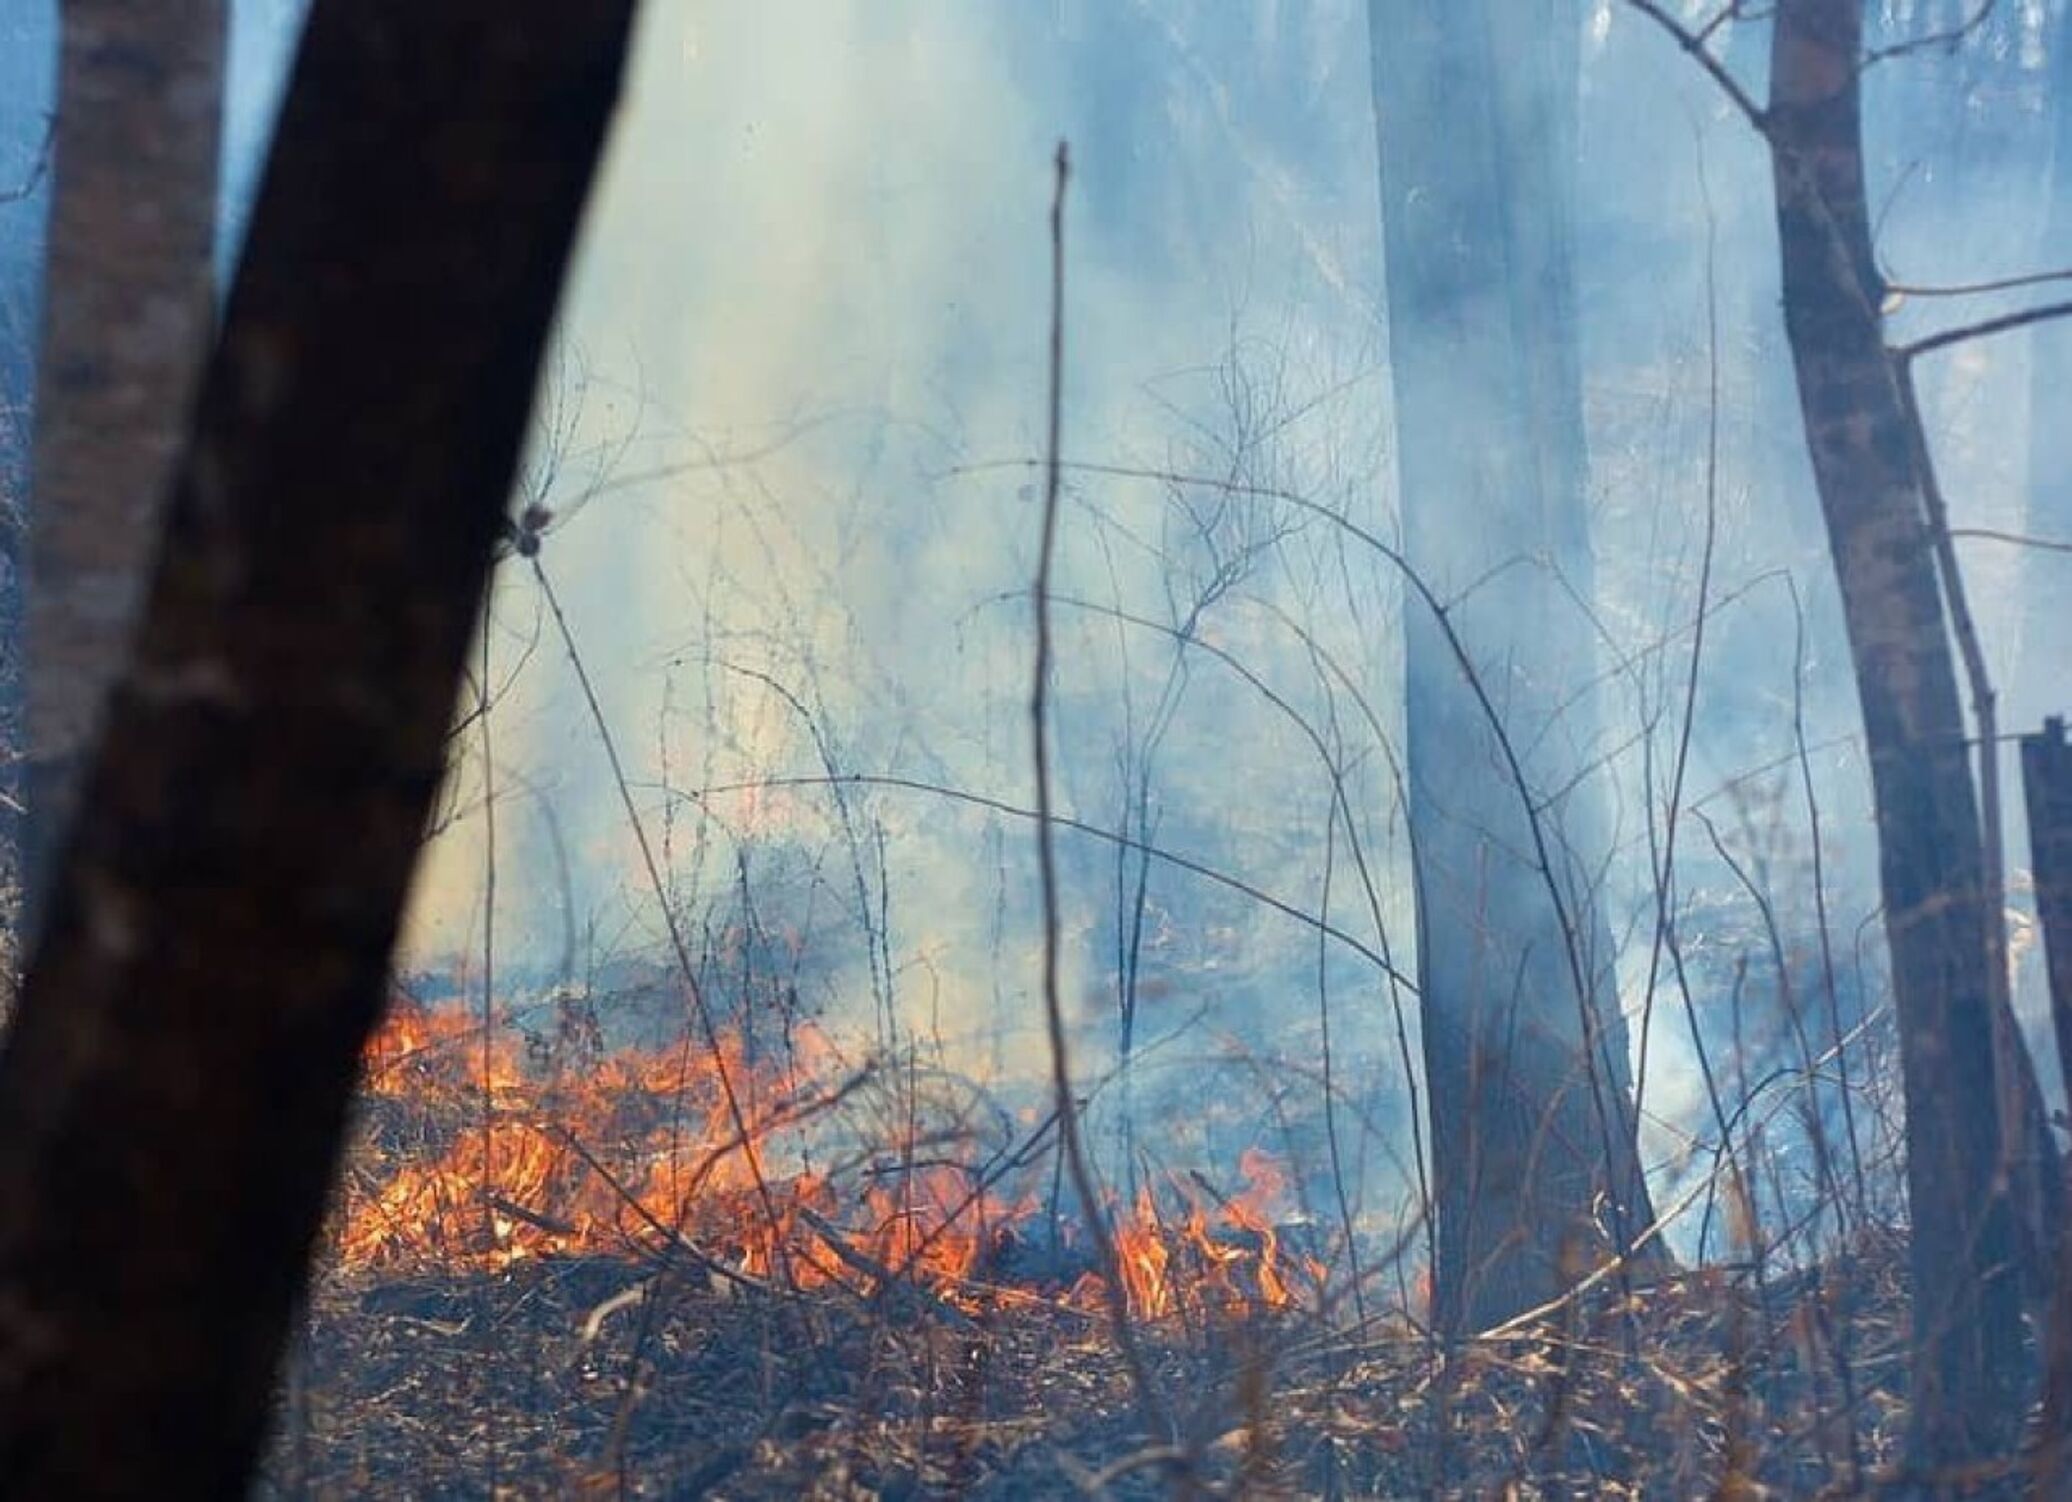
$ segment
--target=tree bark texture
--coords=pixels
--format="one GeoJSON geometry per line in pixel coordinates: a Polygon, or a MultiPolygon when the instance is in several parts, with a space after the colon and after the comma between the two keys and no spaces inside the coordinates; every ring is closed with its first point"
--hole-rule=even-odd
{"type": "Polygon", "coordinates": [[[20,972],[14,941],[19,900],[20,804],[24,741],[22,723],[21,624],[36,351],[39,335],[52,140],[50,54],[54,50],[56,22],[47,5],[11,6],[0,18],[0,998],[10,994],[20,972]]]}
{"type": "Polygon", "coordinates": [[[1437,1221],[1434,1318],[1450,1334],[1489,1326],[1552,1298],[1653,1219],[1637,1158],[1626,1034],[1618,1010],[1608,929],[1593,900],[1603,821],[1583,769],[1598,731],[1593,700],[1563,702],[1594,670],[1590,636],[1562,581],[1589,594],[1590,562],[1571,224],[1581,19],[1572,0],[1494,6],[1487,0],[1372,0],[1370,13],[1403,532],[1409,559],[1448,607],[1445,624],[1414,600],[1406,606],[1407,757],[1419,887],[1419,967],[1437,1221]],[[1520,760],[1541,827],[1534,831],[1512,765],[1447,635],[1456,633],[1520,760]]]}
{"type": "Polygon", "coordinates": [[[1843,601],[1879,821],[1881,876],[1907,1111],[1914,1339],[1910,1439],[1913,1462],[1934,1471],[1971,1465],[2012,1450],[2027,1403],[2018,1264],[2022,1251],[2012,1195],[2015,1145],[2002,1130],[2001,1091],[2021,1088],[1996,1068],[1988,927],[1980,817],[1913,432],[1882,324],[1883,283],[1874,260],[1867,210],[1858,89],[1863,0],[1783,0],[1776,9],[1768,129],[1775,181],[1785,308],[1805,430],[1843,601]]]}
{"type": "MultiPolygon", "coordinates": [[[[2045,538],[2072,539],[2072,320],[2040,323],[2030,333],[2031,362],[2026,531],[2045,538]]],[[[2066,664],[2072,661],[2072,612],[2066,609],[2067,585],[2072,582],[2072,560],[2059,553],[2033,552],[2023,560],[2022,651],[2020,657],[2027,678],[2024,708],[2060,716],[2072,710],[2072,685],[2067,682],[2066,664]]],[[[2072,264],[2072,14],[2062,15],[2050,39],[2048,98],[2053,138],[2052,164],[2044,195],[2048,210],[2036,265],[2048,268],[2072,264]]]]}
{"type": "MultiPolygon", "coordinates": [[[[2037,910],[2044,933],[2050,1009],[2066,1100],[2072,1100],[2072,746],[2067,746],[2064,719],[2052,716],[2041,732],[2022,738],[2021,759],[2037,910]]],[[[2031,1467],[2042,1495],[2062,1495],[2072,1490],[2072,1237],[2061,1237],[2059,1276],[2043,1341],[2046,1359],[2044,1388],[2031,1467]]]]}
{"type": "Polygon", "coordinates": [[[308,24],[237,284],[176,483],[141,627],[56,876],[17,1022],[0,1057],[0,1491],[11,1498],[237,1495],[257,1451],[280,1353],[340,1146],[361,1045],[380,1014],[388,964],[556,299],[623,66],[632,1],[317,0],[308,24]]]}
{"type": "Polygon", "coordinates": [[[67,0],[60,8],[59,90],[34,449],[26,620],[27,839],[24,864],[31,926],[56,843],[77,799],[77,781],[108,694],[122,667],[157,535],[156,522],[186,434],[212,322],[212,263],[227,21],[225,0],[67,0]]]}

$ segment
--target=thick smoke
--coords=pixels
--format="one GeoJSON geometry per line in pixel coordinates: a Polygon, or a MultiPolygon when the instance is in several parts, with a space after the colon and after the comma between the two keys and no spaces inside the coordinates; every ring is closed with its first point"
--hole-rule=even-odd
{"type": "MultiPolygon", "coordinates": [[[[1393,1218],[1414,1175],[1406,1110],[1416,1011],[1373,961],[1414,968],[1416,927],[1399,797],[1402,580],[1333,517],[1395,540],[1397,505],[1366,7],[1354,1],[718,0],[647,6],[636,70],[568,302],[527,495],[553,513],[540,548],[672,902],[706,956],[747,928],[789,954],[802,1004],[866,1038],[921,1040],[956,1068],[1018,1079],[1041,1072],[1030,825],[1011,814],[912,785],[823,785],[828,775],[869,774],[1027,807],[1028,604],[1045,369],[1047,160],[1059,136],[1072,140],[1066,432],[1069,471],[1058,620],[1059,803],[1077,821],[1186,858],[1229,882],[1082,833],[1065,836],[1067,971],[1083,1074],[1106,1080],[1131,1013],[1131,1099],[1176,1156],[1240,1129],[1311,1152],[1324,1019],[1368,1211],[1393,1218]]],[[[1601,891],[1636,1050],[1645,1054],[1644,1150],[1664,1181],[1712,1128],[1691,1020],[1735,1093],[1798,1056],[1790,1009],[1820,1038],[1877,1010],[1874,856],[1852,687],[1783,344],[1766,161],[1747,127],[1678,51],[1621,4],[1584,5],[1576,259],[1587,427],[1605,842],[1601,891]],[[1672,901],[1656,902],[1667,780],[1681,740],[1710,514],[1714,525],[1672,901]]],[[[408,967],[465,979],[480,952],[493,800],[497,953],[515,992],[661,954],[661,913],[584,696],[527,559],[511,558],[490,611],[488,778],[479,723],[458,739],[455,782],[417,896],[408,967]]],[[[2072,55],[2059,5],[2026,0],[1971,38],[1881,62],[1868,101],[1889,274],[1928,287],[2063,263],[2072,249],[2048,215],[2054,133],[2045,76],[2072,55]]],[[[2031,339],[1974,345],[1928,372],[1923,392],[1951,500],[1968,526],[2022,530],[2046,481],[2029,467],[2031,339]]],[[[1976,609],[2017,730],[2065,703],[2047,603],[2066,562],[1968,544],[1976,609]]],[[[224,253],[232,253],[300,6],[238,5],[224,253]]],[[[0,187],[33,152],[41,30],[7,35],[0,187]]],[[[9,361],[33,315],[34,210],[0,206],[9,361]]],[[[1919,296],[1899,310],[1902,336],[2012,304],[1919,296]]],[[[1886,5],[1884,44],[1961,21],[1968,4],[1886,5]]],[[[1760,95],[1765,29],[1750,23],[1721,36],[1728,63],[1760,95]]],[[[1096,1093],[1102,1143],[1118,1141],[1120,1087],[1096,1093]]]]}

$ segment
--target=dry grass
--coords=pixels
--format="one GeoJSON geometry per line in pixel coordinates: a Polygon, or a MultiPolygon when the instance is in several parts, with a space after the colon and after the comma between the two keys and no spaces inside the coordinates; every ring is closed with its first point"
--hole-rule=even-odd
{"type": "Polygon", "coordinates": [[[598,1257],[531,1262],[502,1273],[322,1282],[285,1396],[263,1495],[874,1497],[1159,1496],[1186,1477],[1199,1494],[1273,1496],[1750,1497],[1873,1494],[1875,1468],[1891,1463],[1903,1400],[1903,1307],[1898,1246],[1880,1241],[1815,1285],[1804,1277],[1759,1289],[1716,1272],[1677,1278],[1572,1310],[1563,1325],[1473,1346],[1446,1362],[1407,1327],[1345,1333],[1295,1314],[1154,1325],[1144,1331],[1147,1354],[1181,1428],[1170,1447],[1146,1447],[1122,1363],[1102,1322],[1082,1312],[1027,1304],[964,1316],[940,1307],[825,1288],[809,1294],[749,1291],[699,1274],[598,1257]]]}

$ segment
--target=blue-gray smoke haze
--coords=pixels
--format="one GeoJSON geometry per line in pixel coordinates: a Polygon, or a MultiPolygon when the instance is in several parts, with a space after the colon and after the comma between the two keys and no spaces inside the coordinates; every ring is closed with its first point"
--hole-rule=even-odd
{"type": "MultiPolygon", "coordinates": [[[[1091,1080],[1115,1060],[1122,997],[1136,1000],[1134,1097],[1181,1157],[1210,1130],[1269,1138],[1291,1092],[1314,1092],[1324,1005],[1367,1216],[1393,1220],[1411,1176],[1402,1008],[1372,951],[1413,970],[1417,935],[1399,790],[1403,581],[1332,516],[1391,541],[1399,535],[1368,24],[1361,0],[710,0],[653,0],[543,397],[530,492],[554,513],[541,548],[676,904],[704,943],[747,921],[804,949],[801,1002],[864,1036],[923,1039],[956,1068],[1014,1078],[1041,1072],[1031,827],[1022,819],[915,787],[817,785],[831,771],[893,778],[1030,805],[1026,699],[1046,367],[1048,162],[1056,139],[1072,142],[1065,427],[1068,471],[1058,610],[1059,805],[1075,819],[1182,855],[1342,930],[1337,938],[1230,886],[1082,834],[1065,836],[1067,975],[1081,1070],[1091,1080]]],[[[1780,984],[1755,906],[1695,815],[1771,894],[1802,1002],[1820,967],[1802,750],[1817,794],[1830,934],[1852,1022],[1882,997],[1874,854],[1852,687],[1783,343],[1767,163],[1748,126],[1667,39],[1621,3],[1582,4],[1576,245],[1594,594],[1573,604],[1597,644],[1601,723],[1582,727],[1609,827],[1593,834],[1623,1001],[1648,1062],[1642,1143],[1666,1184],[1709,1128],[1682,1000],[1646,993],[1664,776],[1681,729],[1708,499],[1719,521],[1674,898],[1702,1028],[1741,1042],[1729,1093],[1781,1058],[1780,984]]],[[[2072,215],[2051,212],[2072,42],[2060,0],[2006,0],[1976,33],[1879,64],[1866,105],[1882,255],[1895,282],[1926,288],[2072,263],[2072,215]]],[[[661,915],[586,705],[528,568],[502,568],[490,626],[497,947],[519,989],[660,953],[661,915]]],[[[2060,326],[1963,347],[1926,372],[1930,428],[1961,526],[2066,533],[2069,455],[2032,465],[2032,376],[2072,335],[2060,326]]],[[[2064,558],[1973,540],[1964,557],[2011,730],[2065,709],[2064,558]]],[[[469,731],[414,908],[409,966],[464,977],[481,945],[486,848],[480,735],[469,731]]],[[[234,10],[223,245],[233,259],[301,11],[297,0],[244,0],[234,10]]],[[[50,102],[51,6],[15,0],[0,27],[0,189],[33,175],[50,102]]],[[[0,413],[15,432],[30,395],[42,195],[0,204],[0,413]]],[[[2021,304],[2021,293],[1954,301],[1920,293],[1896,308],[1899,337],[2021,304]]],[[[1959,23],[1971,4],[1877,6],[1881,46],[1959,23]]],[[[1723,30],[1720,53],[1760,97],[1766,35],[1755,22],[1723,30]]],[[[2033,1012],[2038,957],[2018,924],[2022,995],[2033,1012]]]]}

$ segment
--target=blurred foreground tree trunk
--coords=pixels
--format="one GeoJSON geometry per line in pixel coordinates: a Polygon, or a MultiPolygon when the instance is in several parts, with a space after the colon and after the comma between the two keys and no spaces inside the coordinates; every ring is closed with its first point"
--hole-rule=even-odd
{"type": "Polygon", "coordinates": [[[1900,359],[1888,351],[1883,326],[1885,287],[1875,260],[1866,199],[1860,106],[1863,0],[1781,0],[1775,11],[1769,107],[1761,119],[1773,161],[1787,326],[1808,442],[1849,632],[1879,827],[1880,871],[1907,1110],[1913,1333],[1910,1452],[1915,1465],[1941,1473],[2007,1456],[2017,1446],[2029,1398],[2019,1268],[2036,1265],[2041,1249],[2025,1243],[2023,1220],[2048,1224],[2033,1198],[2055,1177],[2051,1145],[2042,1133],[2032,1066],[2018,1047],[1996,1059],[1995,1029],[2010,1027],[2002,947],[1995,944],[1981,816],[1927,507],[1933,479],[1900,359]]]}
{"type": "Polygon", "coordinates": [[[1419,968],[1437,1222],[1434,1310],[1440,1329],[1456,1334],[1489,1326],[1555,1297],[1606,1254],[1623,1250],[1653,1219],[1638,1161],[1626,1034],[1618,1007],[1608,929],[1595,900],[1605,832],[1586,769],[1599,748],[1593,696],[1594,656],[1585,616],[1563,587],[1591,592],[1572,227],[1580,23],[1574,0],[1503,6],[1484,0],[1372,0],[1369,11],[1385,237],[1398,470],[1406,554],[1448,609],[1444,623],[1415,601],[1406,606],[1407,752],[1419,906],[1419,968]],[[1448,634],[1455,633],[1511,744],[1503,745],[1448,634]]]}
{"type": "Polygon", "coordinates": [[[621,72],[633,0],[576,5],[538,0],[318,0],[306,31],[236,287],[172,496],[141,627],[57,871],[16,1023],[0,1057],[0,1492],[11,1498],[238,1495],[258,1450],[280,1351],[323,1209],[363,1041],[378,1017],[395,936],[556,299],[621,72]]]}
{"type": "Polygon", "coordinates": [[[157,535],[157,520],[185,435],[213,320],[212,264],[227,24],[225,0],[67,0],[61,5],[57,116],[34,448],[25,623],[26,841],[19,855],[28,929],[36,927],[49,864],[77,798],[78,780],[109,691],[121,669],[157,535]]]}

